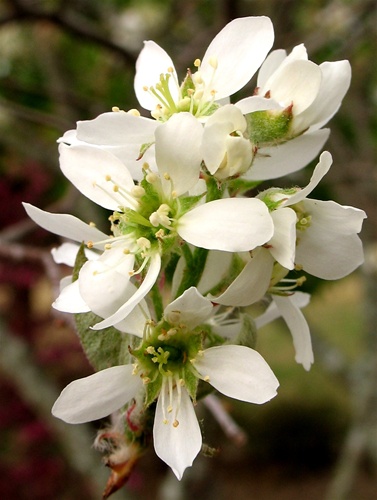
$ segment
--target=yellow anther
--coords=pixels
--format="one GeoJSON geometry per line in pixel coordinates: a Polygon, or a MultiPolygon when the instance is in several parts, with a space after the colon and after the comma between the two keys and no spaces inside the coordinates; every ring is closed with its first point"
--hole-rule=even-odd
{"type": "Polygon", "coordinates": [[[155,237],[159,239],[161,239],[165,236],[165,232],[162,228],[160,229],[155,233],[155,237]]]}
{"type": "Polygon", "coordinates": [[[194,65],[194,66],[198,68],[198,66],[199,68],[201,64],[201,60],[197,58],[196,60],[195,58],[194,65]]]}
{"type": "Polygon", "coordinates": [[[143,187],[139,185],[132,187],[131,192],[132,196],[136,197],[137,198],[141,198],[145,193],[145,191],[143,187]]]}
{"type": "Polygon", "coordinates": [[[210,381],[210,377],[208,375],[203,378],[203,379],[205,382],[209,382],[210,381]]]}
{"type": "Polygon", "coordinates": [[[116,106],[113,106],[112,109],[113,112],[119,112],[120,110],[120,108],[116,106]]]}
{"type": "Polygon", "coordinates": [[[167,71],[170,73],[174,73],[174,68],[170,66],[171,67],[168,67],[167,71]]]}
{"type": "Polygon", "coordinates": [[[179,379],[179,385],[181,386],[185,386],[185,382],[184,379],[180,378],[182,379],[179,379]]]}
{"type": "Polygon", "coordinates": [[[89,226],[92,227],[96,227],[96,224],[93,222],[89,222],[89,226]]]}
{"type": "Polygon", "coordinates": [[[94,247],[94,243],[92,241],[88,241],[87,243],[87,247],[90,249],[94,247]]]}
{"type": "Polygon", "coordinates": [[[142,381],[144,385],[148,385],[146,384],[150,383],[151,379],[148,377],[143,377],[142,381]]]}
{"type": "Polygon", "coordinates": [[[155,173],[151,172],[146,175],[146,179],[148,183],[152,184],[156,182],[158,178],[158,175],[155,173]]]}
{"type": "Polygon", "coordinates": [[[111,181],[111,177],[108,173],[105,177],[106,182],[107,181],[111,181]]]}
{"type": "Polygon", "coordinates": [[[131,110],[127,111],[127,115],[128,114],[138,117],[140,116],[140,112],[136,109],[129,109],[131,110]]]}
{"type": "Polygon", "coordinates": [[[113,191],[116,192],[120,191],[119,190],[119,186],[118,185],[114,185],[113,187],[113,191]]]}
{"type": "Polygon", "coordinates": [[[146,91],[150,90],[149,89],[148,86],[143,86],[143,90],[146,91]]]}
{"type": "Polygon", "coordinates": [[[143,249],[148,249],[151,247],[151,243],[148,239],[144,237],[141,237],[137,239],[136,242],[139,247],[143,249]]]}
{"type": "Polygon", "coordinates": [[[123,249],[123,252],[125,255],[129,255],[130,254],[130,250],[128,248],[124,248],[126,249],[123,249]]]}
{"type": "Polygon", "coordinates": [[[166,425],[169,423],[167,419],[163,419],[163,423],[166,425]]]}
{"type": "Polygon", "coordinates": [[[176,191],[174,190],[172,190],[171,194],[173,199],[177,198],[178,195],[176,191]]]}
{"type": "Polygon", "coordinates": [[[170,413],[173,411],[173,408],[170,404],[167,408],[167,412],[170,413]]]}
{"type": "Polygon", "coordinates": [[[165,180],[169,181],[171,179],[169,174],[166,172],[162,175],[164,176],[165,180]]]}
{"type": "Polygon", "coordinates": [[[108,244],[106,244],[104,248],[106,249],[104,250],[109,250],[113,247],[112,246],[109,242],[108,244]]]}
{"type": "Polygon", "coordinates": [[[173,425],[173,427],[177,428],[179,425],[179,421],[177,420],[175,420],[172,425],[173,425]]]}

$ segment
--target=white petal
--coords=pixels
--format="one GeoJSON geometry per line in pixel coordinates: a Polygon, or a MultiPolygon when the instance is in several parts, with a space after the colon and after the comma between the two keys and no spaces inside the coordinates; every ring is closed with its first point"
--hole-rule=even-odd
{"type": "Polygon", "coordinates": [[[172,180],[172,184],[169,184],[169,192],[174,190],[178,196],[186,192],[195,186],[199,178],[200,167],[202,158],[200,148],[203,132],[203,128],[200,122],[190,113],[180,113],[174,115],[165,123],[159,126],[155,132],[156,140],[155,148],[157,165],[161,176],[167,173],[172,180]]]}
{"type": "Polygon", "coordinates": [[[217,297],[209,296],[212,301],[224,305],[241,307],[250,305],[261,299],[268,289],[270,282],[273,265],[273,259],[268,251],[260,249],[250,260],[224,293],[217,297]]]}
{"type": "Polygon", "coordinates": [[[296,362],[302,364],[306,370],[309,370],[314,360],[310,334],[309,328],[305,318],[301,311],[291,299],[290,296],[286,297],[275,295],[272,297],[278,307],[280,312],[292,334],[294,346],[297,355],[295,356],[296,362]]]}
{"type": "Polygon", "coordinates": [[[235,106],[240,109],[244,115],[254,112],[258,111],[271,110],[282,110],[285,108],[279,104],[276,100],[254,95],[256,96],[251,96],[243,99],[237,102],[235,106]]]}
{"type": "Polygon", "coordinates": [[[232,254],[229,252],[209,251],[206,261],[205,267],[197,287],[200,292],[204,294],[210,290],[219,283],[227,276],[232,260],[232,254]]]}
{"type": "Polygon", "coordinates": [[[234,20],[225,26],[210,44],[203,58],[200,70],[208,92],[215,90],[217,100],[233,94],[244,86],[252,77],[265,58],[273,43],[274,38],[273,27],[269,17],[245,17],[234,20]],[[211,63],[212,58],[217,58],[218,66],[215,73],[211,63]]]}
{"type": "Polygon", "coordinates": [[[119,255],[119,249],[106,250],[102,257],[95,261],[87,261],[83,266],[80,271],[78,280],[80,293],[86,303],[94,313],[103,318],[106,318],[112,315],[129,299],[135,294],[136,287],[130,283],[130,277],[129,272],[133,269],[134,261],[134,256],[131,254],[126,255],[120,250],[121,255],[119,255]],[[116,253],[114,261],[108,260],[114,253],[116,253]],[[107,257],[107,263],[104,258],[107,257]]]}
{"type": "Polygon", "coordinates": [[[60,158],[60,167],[64,175],[87,197],[99,205],[110,210],[114,210],[121,206],[135,208],[134,204],[130,203],[129,198],[124,196],[123,190],[131,191],[134,186],[134,184],[131,174],[119,159],[110,153],[102,149],[85,146],[67,146],[63,144],[59,145],[60,158]],[[114,186],[121,188],[118,192],[114,190],[114,186]]]}
{"type": "Polygon", "coordinates": [[[280,208],[271,213],[271,216],[274,222],[274,235],[268,243],[268,247],[271,254],[277,262],[287,269],[294,269],[294,261],[296,242],[296,225],[297,217],[295,211],[291,209],[280,208]]]}
{"type": "Polygon", "coordinates": [[[104,113],[92,120],[77,122],[77,139],[93,145],[102,146],[125,146],[125,144],[137,144],[139,148],[144,143],[153,142],[154,132],[158,125],[158,121],[147,118],[122,112],[112,112],[104,113]]]}
{"type": "Polygon", "coordinates": [[[205,322],[211,315],[213,308],[212,302],[202,296],[195,287],[191,287],[182,294],[182,295],[169,304],[164,311],[164,317],[168,322],[185,324],[189,329],[193,329],[200,324],[205,322]]]}
{"type": "Polygon", "coordinates": [[[180,403],[178,401],[177,389],[173,389],[173,411],[169,414],[166,407],[163,409],[163,402],[169,402],[169,397],[167,389],[167,383],[162,387],[165,392],[164,397],[160,394],[157,404],[154,423],[153,432],[154,445],[156,453],[161,459],[171,467],[174,473],[180,481],[186,468],[191,466],[195,458],[201,449],[202,439],[200,429],[194,409],[190,398],[186,390],[182,388],[180,403]],[[172,417],[168,424],[164,422],[165,417],[169,415],[173,417],[179,404],[179,408],[176,416],[179,424],[176,428],[172,424],[172,417]]]}
{"type": "Polygon", "coordinates": [[[246,121],[239,106],[229,104],[219,108],[215,113],[211,115],[208,119],[205,124],[205,128],[206,128],[216,123],[225,123],[229,125],[228,134],[237,130],[243,132],[245,131],[247,126],[246,121]]]}
{"type": "Polygon", "coordinates": [[[197,207],[183,215],[179,220],[177,231],[180,236],[188,242],[196,246],[209,249],[236,252],[247,251],[265,243],[273,236],[273,222],[265,204],[256,198],[228,198],[213,201],[197,207]]]}
{"type": "Polygon", "coordinates": [[[156,106],[157,102],[157,98],[145,90],[145,87],[150,88],[160,82],[160,75],[165,74],[169,72],[169,67],[174,69],[169,81],[169,88],[175,102],[178,97],[177,77],[173,62],[168,54],[159,45],[152,41],[144,41],[144,47],[140,53],[136,63],[136,73],[134,83],[135,93],[139,102],[144,109],[153,110],[156,106]]]}
{"type": "MultiPolygon", "coordinates": [[[[328,62],[323,63],[319,67],[322,73],[322,80],[320,89],[316,98],[308,109],[306,109],[302,116],[298,117],[302,122],[300,128],[303,129],[310,125],[315,124],[317,129],[326,124],[339,108],[342,100],[349,87],[351,79],[351,67],[348,61],[344,61],[328,62]]],[[[296,122],[295,127],[300,126],[296,122]]]]}
{"type": "MultiPolygon", "coordinates": [[[[151,319],[151,315],[146,302],[143,298],[137,305],[127,316],[125,319],[118,323],[114,323],[114,327],[122,332],[134,335],[142,339],[145,329],[145,325],[147,320],[151,319]]],[[[135,288],[134,294],[136,291],[136,286],[135,288]]]]}
{"type": "Polygon", "coordinates": [[[138,390],[143,386],[139,376],[132,375],[133,365],[124,365],[122,366],[115,366],[96,373],[90,376],[72,382],[64,389],[52,408],[52,414],[68,423],[75,424],[87,422],[102,418],[121,408],[127,402],[137,394],[138,390]]]}
{"type": "Polygon", "coordinates": [[[147,273],[141,285],[131,297],[113,314],[109,317],[93,326],[93,330],[99,330],[116,324],[125,319],[128,315],[147,294],[156,282],[161,266],[161,259],[160,254],[156,253],[151,256],[147,273]]]}
{"type": "Polygon", "coordinates": [[[297,171],[305,166],[316,157],[329,137],[330,129],[321,129],[313,132],[309,131],[281,145],[264,148],[260,148],[251,168],[245,173],[245,178],[252,180],[266,180],[281,177],[297,171]]]}
{"type": "Polygon", "coordinates": [[[244,401],[259,404],[265,403],[274,397],[279,383],[269,366],[260,354],[254,350],[244,346],[228,345],[213,347],[205,350],[202,355],[197,357],[193,363],[195,367],[203,377],[209,377],[209,383],[220,392],[227,396],[244,401]]]}
{"type": "Polygon", "coordinates": [[[214,174],[223,160],[226,153],[226,138],[228,134],[232,132],[232,124],[230,123],[219,122],[205,127],[203,134],[203,141],[201,147],[204,163],[211,174],[214,174]]]}
{"type": "Polygon", "coordinates": [[[271,76],[279,67],[282,62],[286,59],[287,55],[286,51],[283,49],[278,49],[273,51],[267,56],[262,65],[258,73],[257,85],[260,89],[264,88],[266,83],[271,76]]]}
{"type": "Polygon", "coordinates": [[[29,217],[40,226],[48,231],[66,238],[79,242],[85,242],[92,241],[95,248],[103,248],[103,244],[96,245],[95,241],[101,241],[108,238],[108,236],[89,224],[86,224],[74,216],[66,214],[55,214],[43,211],[27,203],[22,203],[29,217]]]}
{"type": "Polygon", "coordinates": [[[319,163],[316,166],[313,173],[309,183],[306,187],[300,190],[295,194],[289,198],[286,202],[282,203],[282,206],[291,206],[303,200],[312,192],[329,170],[332,164],[332,158],[331,154],[327,150],[321,154],[319,163]]]}
{"type": "Polygon", "coordinates": [[[318,93],[321,83],[321,69],[311,61],[297,60],[284,66],[278,71],[272,75],[266,85],[271,92],[271,97],[280,103],[281,105],[288,106],[293,103],[293,114],[297,115],[301,113],[311,105],[318,93]]]}
{"type": "Polygon", "coordinates": [[[72,283],[62,289],[59,295],[52,305],[53,308],[62,312],[77,313],[90,312],[90,307],[86,303],[82,297],[79,290],[79,283],[76,279],[76,281],[72,283]]]}
{"type": "MultiPolygon", "coordinates": [[[[76,243],[65,242],[57,248],[53,248],[51,251],[54,261],[58,264],[64,264],[71,267],[74,267],[77,254],[79,250],[80,246],[76,243]]],[[[90,260],[97,259],[100,254],[93,250],[85,248],[85,255],[89,261],[90,260]]]]}
{"type": "Polygon", "coordinates": [[[306,230],[298,232],[299,242],[296,251],[296,264],[303,267],[306,272],[323,279],[340,279],[355,270],[364,260],[362,244],[357,234],[361,229],[362,222],[366,215],[364,211],[349,207],[342,206],[332,201],[323,201],[306,199],[305,204],[305,210],[312,215],[311,224],[306,230]]]}
{"type": "MultiPolygon", "coordinates": [[[[261,315],[254,319],[257,330],[281,316],[281,311],[277,308],[276,302],[272,301],[269,305],[265,312],[261,314],[261,315]]],[[[302,308],[309,304],[310,300],[310,294],[305,293],[301,292],[295,292],[290,296],[290,300],[297,308],[302,308]]]]}

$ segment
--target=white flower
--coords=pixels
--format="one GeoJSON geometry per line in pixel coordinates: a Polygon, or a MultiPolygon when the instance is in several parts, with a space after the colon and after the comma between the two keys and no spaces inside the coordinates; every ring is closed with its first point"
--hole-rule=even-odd
{"type": "Polygon", "coordinates": [[[224,27],[210,44],[202,60],[197,59],[194,63],[198,70],[192,75],[190,71],[182,85],[179,84],[174,64],[166,52],[153,41],[147,41],[137,60],[135,82],[135,93],[142,107],[149,110],[153,110],[152,115],[156,118],[164,121],[169,118],[172,114],[183,111],[189,111],[197,117],[204,117],[210,115],[218,106],[216,102],[233,94],[239,90],[250,80],[265,58],[273,43],[274,36],[272,23],[268,17],[246,17],[234,20],[224,27]]]}
{"type": "Polygon", "coordinates": [[[199,177],[201,158],[197,145],[201,140],[203,130],[201,125],[190,113],[181,113],[160,126],[155,132],[157,173],[145,169],[144,180],[136,186],[131,175],[119,159],[105,150],[80,145],[74,146],[60,145],[60,163],[63,173],[84,195],[101,206],[115,212],[111,217],[113,237],[109,238],[99,231],[96,238],[86,238],[86,232],[76,231],[76,226],[88,228],[85,224],[69,215],[64,226],[59,223],[64,216],[43,212],[28,206],[28,215],[41,226],[55,233],[80,242],[84,241],[92,247],[106,249],[98,259],[86,262],[80,271],[78,282],[63,290],[65,297],[65,311],[69,311],[69,302],[77,313],[78,293],[82,298],[81,303],[85,303],[91,310],[104,319],[92,328],[100,329],[117,324],[125,319],[150,290],[156,281],[161,268],[161,254],[179,244],[179,238],[201,248],[221,250],[229,252],[250,250],[270,240],[273,230],[273,223],[266,206],[261,200],[229,198],[198,204],[200,197],[189,197],[191,191],[206,189],[199,177]],[[140,285],[136,290],[134,281],[138,275],[143,277],[140,285]]]}
{"type": "MultiPolygon", "coordinates": [[[[284,215],[281,220],[293,217],[293,211],[296,218],[296,250],[290,254],[296,268],[301,269],[317,277],[330,280],[342,278],[356,269],[363,261],[363,251],[361,241],[357,234],[361,231],[362,222],[366,215],[364,211],[352,207],[342,206],[332,201],[323,201],[306,198],[330,169],[332,162],[331,153],[323,152],[308,185],[302,189],[297,188],[288,190],[272,189],[258,195],[268,203],[277,203],[276,211],[284,210],[284,215]]],[[[283,262],[285,259],[289,265],[289,255],[283,251],[284,244],[284,238],[275,238],[277,228],[275,228],[274,237],[268,244],[273,248],[269,249],[280,264],[288,269],[292,269],[293,265],[289,266],[283,262]],[[278,257],[280,251],[282,258],[278,257]]]]}
{"type": "MultiPolygon", "coordinates": [[[[302,189],[297,188],[287,189],[272,188],[257,195],[270,207],[274,228],[273,236],[263,247],[254,249],[251,255],[243,256],[245,264],[243,269],[223,293],[210,299],[217,303],[232,306],[247,306],[261,299],[271,285],[273,267],[275,260],[283,268],[282,272],[286,274],[293,269],[302,269],[308,273],[323,279],[333,280],[345,277],[363,263],[363,251],[361,241],[357,234],[361,229],[362,222],[366,215],[364,211],[351,207],[344,207],[332,201],[313,200],[306,198],[328,171],[332,163],[332,158],[328,152],[323,152],[308,185],[302,189]]],[[[211,258],[219,259],[218,268],[223,258],[221,253],[211,258]]]]}
{"type": "Polygon", "coordinates": [[[248,172],[247,177],[253,180],[269,179],[292,173],[308,163],[316,156],[328,138],[329,130],[321,129],[339,109],[342,100],[350,85],[351,69],[348,61],[325,62],[318,66],[309,60],[304,45],[300,45],[295,47],[288,56],[284,50],[277,50],[270,53],[260,69],[257,82],[257,95],[242,100],[236,104],[244,114],[255,112],[256,105],[254,101],[263,98],[267,101],[271,101],[269,109],[273,109],[273,103],[276,111],[289,108],[292,115],[287,136],[288,141],[283,143],[260,148],[253,164],[253,168],[248,172]]]}
{"type": "Polygon", "coordinates": [[[88,377],[73,382],[64,389],[55,404],[52,411],[55,416],[69,423],[79,423],[99,419],[121,408],[134,398],[138,397],[143,387],[151,391],[149,405],[157,396],[157,404],[153,428],[154,444],[157,455],[170,466],[178,479],[182,477],[184,470],[191,465],[201,448],[202,439],[199,426],[191,400],[195,395],[197,378],[202,379],[224,394],[243,401],[261,404],[266,402],[276,395],[278,381],[265,361],[256,351],[243,346],[225,345],[201,350],[200,345],[200,333],[194,330],[212,316],[213,307],[210,301],[199,294],[195,288],[190,288],[181,296],[166,307],[162,323],[155,325],[149,323],[148,333],[139,349],[132,352],[136,359],[136,364],[111,367],[88,377]]]}

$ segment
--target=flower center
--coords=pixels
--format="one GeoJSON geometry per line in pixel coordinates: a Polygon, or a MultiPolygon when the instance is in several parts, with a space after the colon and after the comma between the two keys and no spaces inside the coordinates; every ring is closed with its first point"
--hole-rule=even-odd
{"type": "Polygon", "coordinates": [[[201,62],[198,58],[194,61],[194,65],[198,70],[194,73],[188,70],[185,78],[181,85],[179,85],[173,68],[168,68],[166,73],[161,73],[159,82],[150,87],[145,86],[144,90],[152,95],[157,101],[157,105],[151,114],[157,120],[165,122],[175,113],[184,112],[189,112],[198,118],[211,115],[220,106],[215,103],[216,95],[216,90],[212,89],[212,82],[216,73],[218,63],[217,58],[213,57],[209,63],[213,71],[209,82],[204,81],[200,70],[201,62]],[[172,94],[172,89],[175,89],[174,96],[172,94]],[[172,85],[172,78],[174,81],[172,85]]]}

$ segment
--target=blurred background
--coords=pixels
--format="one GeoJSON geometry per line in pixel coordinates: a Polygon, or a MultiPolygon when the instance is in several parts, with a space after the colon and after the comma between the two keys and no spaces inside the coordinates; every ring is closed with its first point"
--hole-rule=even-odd
{"type": "MultiPolygon", "coordinates": [[[[92,371],[81,350],[70,318],[51,310],[50,305],[57,292],[60,278],[68,271],[53,264],[49,250],[60,241],[27,219],[20,202],[26,201],[49,211],[75,214],[84,220],[106,220],[107,215],[71,187],[59,171],[56,140],[78,120],[91,119],[117,105],[121,109],[138,108],[133,88],[134,65],[144,39],[155,39],[171,56],[181,77],[197,57],[201,57],[215,34],[232,19],[243,16],[268,15],[275,26],[275,48],[291,49],[303,41],[313,62],[349,59],[353,69],[352,85],[337,116],[330,123],[332,134],[326,146],[334,156],[334,165],[315,196],[364,209],[369,214],[361,235],[365,246],[366,264],[352,275],[335,283],[309,279],[304,289],[314,294],[310,305],[304,310],[312,331],[316,363],[309,373],[295,363],[290,333],[280,321],[261,330],[257,346],[282,383],[276,400],[260,407],[227,400],[223,403],[240,427],[233,438],[227,437],[205,407],[199,407],[200,417],[205,417],[204,442],[220,451],[215,458],[199,457],[180,484],[151,450],[141,460],[125,488],[114,495],[113,499],[204,499],[313,500],[374,499],[377,495],[377,230],[376,212],[377,74],[377,16],[375,0],[92,0],[0,0],[0,435],[0,499],[57,500],[100,499],[108,474],[99,455],[91,447],[97,426],[70,426],[52,418],[49,410],[60,391],[69,381],[87,375],[92,371]]],[[[313,165],[290,177],[275,182],[283,186],[307,184],[313,165]]],[[[235,99],[249,95],[254,86],[251,82],[235,99]]]]}

